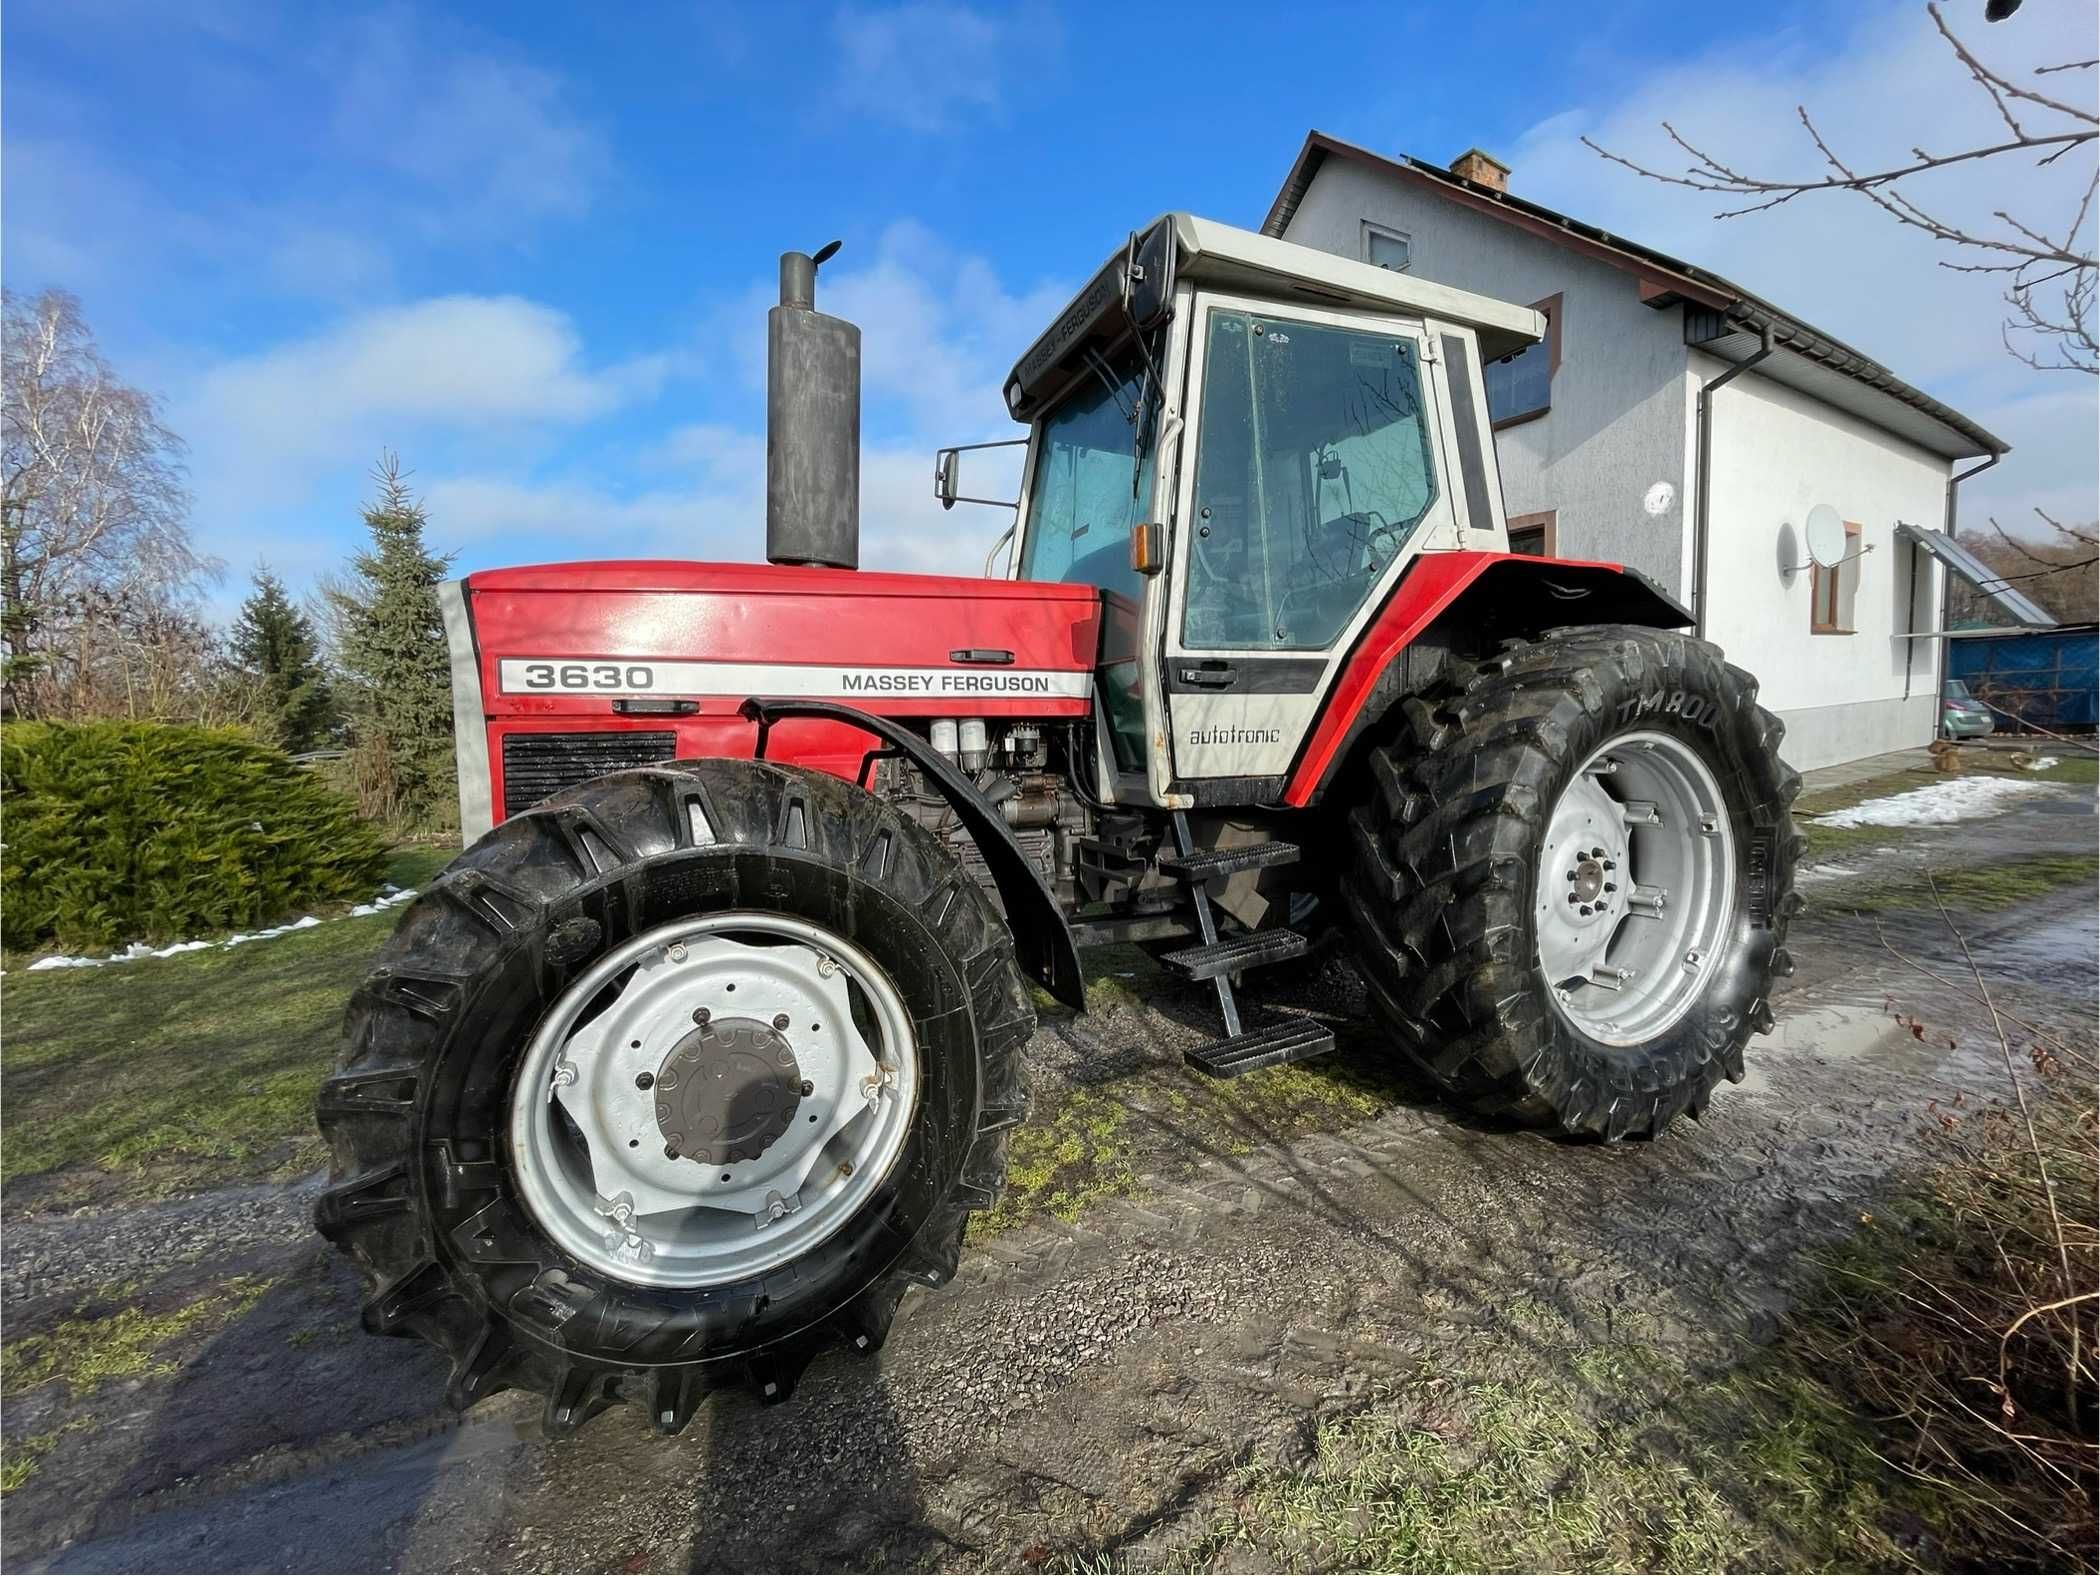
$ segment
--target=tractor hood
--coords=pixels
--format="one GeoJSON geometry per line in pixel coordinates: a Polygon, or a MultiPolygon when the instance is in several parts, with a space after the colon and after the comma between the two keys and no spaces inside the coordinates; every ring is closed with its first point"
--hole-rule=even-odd
{"type": "MultiPolygon", "coordinates": [[[[788,566],[618,560],[484,571],[439,588],[451,654],[463,824],[469,839],[502,817],[599,772],[685,756],[750,756],[757,727],[739,708],[752,696],[833,701],[886,717],[1079,719],[1089,715],[1101,613],[1094,587],[788,566]]],[[[770,754],[855,779],[873,739],[839,722],[783,723],[770,754]]]]}
{"type": "Polygon", "coordinates": [[[479,676],[489,717],[570,714],[645,713],[645,702],[698,701],[700,711],[731,711],[754,694],[844,700],[887,715],[1085,715],[1098,636],[1099,598],[1093,587],[767,565],[619,560],[477,572],[463,582],[479,676]]]}

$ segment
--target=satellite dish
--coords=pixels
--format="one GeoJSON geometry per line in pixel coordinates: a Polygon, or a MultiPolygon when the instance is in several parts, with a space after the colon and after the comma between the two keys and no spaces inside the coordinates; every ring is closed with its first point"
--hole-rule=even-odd
{"type": "Polygon", "coordinates": [[[1810,510],[1805,522],[1804,535],[1808,555],[1814,565],[1826,569],[1836,567],[1846,556],[1847,539],[1842,518],[1834,508],[1826,504],[1819,504],[1810,510]]]}

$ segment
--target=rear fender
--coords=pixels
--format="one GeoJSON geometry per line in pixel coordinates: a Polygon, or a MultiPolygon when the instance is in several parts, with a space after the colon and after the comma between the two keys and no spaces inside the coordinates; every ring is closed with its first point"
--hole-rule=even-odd
{"type": "Polygon", "coordinates": [[[756,756],[764,759],[768,732],[777,720],[790,717],[820,718],[845,723],[876,736],[911,760],[948,802],[974,840],[995,882],[1023,971],[1059,1001],[1079,1012],[1085,1009],[1080,962],[1070,927],[1056,900],[1022,852],[1000,813],[953,764],[902,723],[839,703],[813,700],[755,697],[743,703],[742,713],[760,725],[756,756]]]}
{"type": "Polygon", "coordinates": [[[1533,637],[1562,625],[1614,623],[1669,629],[1693,624],[1694,616],[1649,577],[1618,564],[1547,559],[1517,554],[1455,552],[1424,555],[1411,564],[1381,610],[1366,627],[1341,668],[1325,708],[1290,775],[1283,798],[1293,808],[1318,802],[1357,752],[1365,734],[1405,695],[1420,688],[1451,651],[1490,650],[1500,639],[1533,637]]]}

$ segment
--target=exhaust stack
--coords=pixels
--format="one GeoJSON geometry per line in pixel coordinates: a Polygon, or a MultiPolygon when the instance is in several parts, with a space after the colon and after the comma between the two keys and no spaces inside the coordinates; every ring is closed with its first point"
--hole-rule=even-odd
{"type": "Polygon", "coordinates": [[[768,314],[767,473],[766,557],[775,564],[858,568],[861,334],[856,324],[815,311],[814,294],[817,268],[840,249],[836,240],[812,255],[789,251],[780,257],[780,301],[768,314]]]}

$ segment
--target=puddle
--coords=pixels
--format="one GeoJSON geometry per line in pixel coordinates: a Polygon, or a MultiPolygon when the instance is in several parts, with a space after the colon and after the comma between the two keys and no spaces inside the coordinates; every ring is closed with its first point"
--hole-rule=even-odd
{"type": "Polygon", "coordinates": [[[1777,1094],[1772,1077],[1773,1053],[1810,1056],[1823,1060],[1863,1057],[1885,1050],[1903,1049],[1909,1035],[1884,1012],[1852,1005],[1802,1008],[1780,1015],[1771,1034],[1752,1041],[1746,1060],[1745,1077],[1737,1092],[1748,1095],[1777,1094]]]}
{"type": "Polygon", "coordinates": [[[2012,926],[1970,944],[1988,976],[2017,980],[2024,986],[2091,999],[2096,986],[2096,952],[2100,952],[2100,913],[2082,904],[2066,913],[2038,917],[2030,924],[2012,926]]]}

